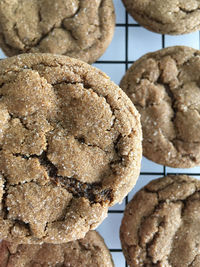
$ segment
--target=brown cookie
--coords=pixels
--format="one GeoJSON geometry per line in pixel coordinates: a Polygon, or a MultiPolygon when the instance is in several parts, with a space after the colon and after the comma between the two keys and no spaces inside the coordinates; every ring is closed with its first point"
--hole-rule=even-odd
{"type": "Polygon", "coordinates": [[[157,179],[151,182],[137,193],[127,206],[125,211],[120,230],[120,235],[123,251],[127,261],[131,267],[155,266],[160,267],[196,267],[200,266],[200,181],[187,176],[179,175],[181,176],[167,176],[163,178],[157,179]]]}
{"type": "Polygon", "coordinates": [[[81,59],[89,63],[93,63],[104,53],[112,38],[115,25],[115,19],[114,8],[112,0],[93,0],[91,1],[83,0],[17,0],[0,0],[0,45],[7,56],[11,56],[23,53],[34,52],[61,54],[81,59]]]}
{"type": "Polygon", "coordinates": [[[0,247],[0,266],[3,267],[23,267],[21,266],[32,267],[47,266],[56,267],[60,266],[65,267],[114,267],[111,255],[108,249],[105,244],[103,239],[96,231],[91,231],[86,234],[85,238],[75,241],[62,244],[49,244],[45,243],[41,245],[15,245],[11,243],[5,241],[1,242],[0,247]]]}
{"type": "Polygon", "coordinates": [[[134,185],[139,174],[141,155],[141,132],[139,115],[126,94],[103,73],[99,70],[81,61],[63,56],[57,56],[49,54],[25,54],[0,61],[0,150],[0,195],[1,199],[0,220],[0,238],[21,243],[62,243],[84,237],[85,233],[94,228],[105,218],[109,206],[121,201],[134,185]]]}
{"type": "Polygon", "coordinates": [[[140,113],[143,130],[143,154],[148,158],[158,163],[172,167],[187,168],[200,165],[200,72],[200,51],[187,47],[177,47],[164,48],[156,52],[147,54],[134,63],[126,73],[121,82],[121,87],[128,95],[140,113]]]}
{"type": "Polygon", "coordinates": [[[160,0],[122,0],[127,10],[135,20],[139,22],[142,26],[154,32],[165,34],[175,35],[189,33],[195,31],[200,30],[200,1],[186,0],[164,0],[166,1],[160,0]]]}

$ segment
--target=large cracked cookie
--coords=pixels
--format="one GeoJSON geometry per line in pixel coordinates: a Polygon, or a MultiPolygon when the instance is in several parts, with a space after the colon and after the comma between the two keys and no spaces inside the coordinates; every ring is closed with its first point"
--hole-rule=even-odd
{"type": "Polygon", "coordinates": [[[0,175],[0,196],[1,200],[0,219],[0,238],[20,243],[35,243],[44,242],[57,243],[66,242],[84,237],[85,233],[97,226],[106,216],[108,207],[122,200],[135,184],[139,173],[141,156],[141,132],[139,115],[130,100],[120,88],[109,80],[107,76],[99,70],[81,61],[63,56],[57,56],[49,54],[25,54],[0,61],[0,175]]]}
{"type": "Polygon", "coordinates": [[[153,0],[122,0],[127,10],[135,20],[139,22],[142,26],[154,32],[165,34],[175,35],[189,33],[200,29],[200,0],[153,0]]]}
{"type": "Polygon", "coordinates": [[[140,113],[143,130],[143,154],[148,158],[158,163],[172,167],[183,168],[187,168],[200,165],[200,72],[200,51],[187,47],[181,47],[177,46],[168,48],[152,53],[147,54],[134,63],[127,72],[123,78],[120,85],[130,98],[140,113]]]}
{"type": "Polygon", "coordinates": [[[11,56],[23,53],[34,52],[61,54],[81,59],[89,63],[96,61],[105,51],[111,40],[113,35],[115,24],[115,19],[114,8],[112,0],[94,0],[90,1],[84,0],[11,0],[2,0],[0,3],[0,45],[7,56],[11,56]]]}
{"type": "Polygon", "coordinates": [[[131,267],[155,266],[176,267],[196,267],[200,266],[200,194],[200,181],[187,176],[167,176],[153,181],[139,191],[129,203],[126,208],[120,230],[120,235],[123,251],[127,261],[131,267]]]}
{"type": "Polygon", "coordinates": [[[91,231],[86,234],[85,238],[75,241],[62,244],[49,244],[45,243],[41,245],[17,245],[5,241],[1,242],[0,247],[0,267],[20,267],[24,266],[29,267],[34,267],[47,266],[56,267],[61,266],[65,267],[69,266],[74,267],[112,267],[114,266],[111,255],[102,238],[96,231],[91,231]]]}

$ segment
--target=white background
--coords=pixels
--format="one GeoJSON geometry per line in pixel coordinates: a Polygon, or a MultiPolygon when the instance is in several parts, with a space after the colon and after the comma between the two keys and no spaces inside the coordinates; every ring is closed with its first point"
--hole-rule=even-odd
{"type": "MultiPolygon", "coordinates": [[[[132,25],[125,27],[126,17],[126,13],[121,0],[113,0],[116,11],[116,25],[114,37],[112,42],[103,56],[96,63],[92,64],[108,74],[115,83],[119,84],[120,81],[126,70],[126,62],[130,64],[127,65],[130,66],[132,62],[136,60],[144,54],[153,51],[160,49],[164,46],[164,47],[176,45],[184,45],[199,49],[199,32],[178,36],[170,36],[166,35],[163,37],[162,35],[151,32],[141,27],[129,16],[127,22],[132,25]],[[127,35],[126,36],[126,29],[127,29],[127,35]],[[127,47],[126,44],[126,39],[127,41],[127,47]]],[[[110,208],[111,212],[101,225],[97,229],[99,233],[103,236],[108,248],[111,249],[114,262],[116,267],[125,267],[125,259],[121,251],[121,246],[119,236],[119,229],[125,206],[125,200],[123,203],[113,206],[115,207],[110,208]]],[[[162,177],[164,173],[190,173],[195,177],[200,179],[200,167],[189,169],[175,169],[156,164],[144,158],[143,157],[141,170],[141,174],[135,187],[128,195],[128,200],[130,201],[134,194],[142,187],[154,178],[162,177]],[[146,173],[154,173],[151,175],[146,173]]],[[[5,58],[5,56],[0,49],[0,59],[5,58]]]]}

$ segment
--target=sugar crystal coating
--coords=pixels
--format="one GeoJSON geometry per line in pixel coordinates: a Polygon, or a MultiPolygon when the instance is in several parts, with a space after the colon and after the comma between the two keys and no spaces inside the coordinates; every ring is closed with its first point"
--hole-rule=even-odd
{"type": "Polygon", "coordinates": [[[90,229],[94,229],[103,219],[106,215],[108,207],[122,200],[135,183],[138,176],[141,157],[141,132],[139,116],[131,102],[118,86],[111,82],[105,74],[83,62],[63,56],[55,56],[48,54],[26,54],[0,61],[0,125],[2,125],[0,139],[0,164],[1,184],[0,237],[11,241],[26,243],[39,243],[43,242],[60,243],[82,238],[90,229]]]}

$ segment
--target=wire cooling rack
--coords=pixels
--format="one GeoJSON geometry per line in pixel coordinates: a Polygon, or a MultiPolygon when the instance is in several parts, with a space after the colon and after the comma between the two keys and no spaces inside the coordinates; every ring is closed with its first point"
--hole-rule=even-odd
{"type": "MultiPolygon", "coordinates": [[[[96,62],[93,65],[100,69],[109,75],[113,81],[118,85],[126,70],[130,67],[133,62],[146,53],[154,51],[166,47],[176,45],[184,45],[199,49],[200,47],[200,36],[199,32],[178,36],[162,35],[150,32],[142,27],[127,14],[121,0],[113,0],[116,12],[116,26],[113,40],[104,55],[96,62]]],[[[118,204],[110,208],[108,216],[98,228],[97,230],[103,237],[112,254],[115,265],[115,267],[128,267],[122,252],[119,236],[119,230],[124,210],[126,205],[137,191],[152,180],[169,174],[186,174],[200,179],[200,167],[188,169],[175,169],[156,164],[144,158],[143,157],[140,175],[136,185],[120,205],[118,204]]],[[[0,49],[0,59],[5,58],[5,56],[0,49]]]]}
{"type": "MultiPolygon", "coordinates": [[[[177,45],[184,45],[192,47],[196,49],[200,49],[200,34],[199,32],[178,36],[172,36],[153,33],[145,29],[132,19],[125,10],[121,0],[113,0],[114,2],[116,13],[116,26],[114,38],[111,44],[104,55],[93,65],[107,73],[115,83],[119,84],[120,81],[126,70],[131,66],[133,62],[146,53],[170,46],[177,45]]],[[[123,255],[119,238],[119,229],[124,210],[126,205],[137,191],[152,180],[169,174],[186,174],[200,179],[200,167],[188,169],[176,169],[156,164],[144,158],[143,157],[140,176],[135,187],[128,195],[125,199],[122,204],[110,208],[108,216],[98,228],[97,230],[103,237],[112,254],[114,262],[116,267],[127,267],[127,264],[123,255]]]]}

